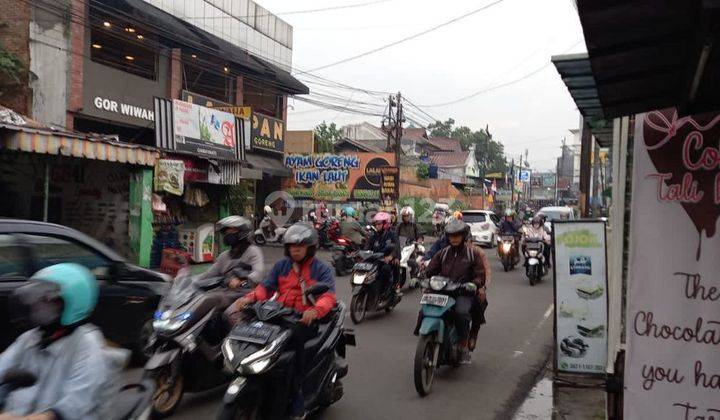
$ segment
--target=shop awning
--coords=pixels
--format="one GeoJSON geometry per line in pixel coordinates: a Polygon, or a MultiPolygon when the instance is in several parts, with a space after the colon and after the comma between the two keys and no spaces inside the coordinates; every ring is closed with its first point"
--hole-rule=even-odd
{"type": "Polygon", "coordinates": [[[720,1],[700,0],[669,0],[661,2],[653,0],[618,1],[576,0],[577,7],[585,38],[595,87],[604,118],[614,118],[665,107],[677,107],[684,114],[720,109],[720,1]]]}
{"type": "Polygon", "coordinates": [[[278,159],[251,153],[246,153],[246,161],[250,164],[253,169],[261,170],[264,175],[282,177],[292,177],[292,171],[283,165],[282,158],[278,159]]]}
{"type": "Polygon", "coordinates": [[[159,156],[158,151],[150,147],[134,145],[103,139],[88,137],[82,137],[59,133],[49,133],[39,130],[9,126],[1,123],[0,127],[9,129],[4,134],[0,134],[0,149],[52,155],[56,155],[105,161],[148,166],[154,166],[159,156]]]}

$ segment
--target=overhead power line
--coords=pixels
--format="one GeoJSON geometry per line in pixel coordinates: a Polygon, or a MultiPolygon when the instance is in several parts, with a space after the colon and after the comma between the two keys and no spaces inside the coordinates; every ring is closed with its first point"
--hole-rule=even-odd
{"type": "Polygon", "coordinates": [[[359,58],[367,56],[386,49],[397,45],[417,38],[462,20],[489,8],[504,1],[505,0],[496,0],[491,3],[439,24],[420,32],[406,37],[390,43],[353,56],[309,70],[312,72],[324,69],[348,62],[359,58]]]}

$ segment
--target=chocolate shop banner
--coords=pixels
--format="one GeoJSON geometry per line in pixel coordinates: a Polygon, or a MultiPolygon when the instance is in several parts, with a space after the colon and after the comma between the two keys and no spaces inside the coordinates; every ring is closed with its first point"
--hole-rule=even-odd
{"type": "Polygon", "coordinates": [[[381,202],[383,187],[387,188],[388,178],[387,172],[383,177],[383,169],[394,165],[395,159],[393,153],[354,153],[352,154],[314,154],[310,155],[294,154],[285,155],[284,164],[293,171],[293,178],[287,180],[283,189],[297,199],[316,200],[334,202],[357,201],[381,202]]]}
{"type": "Polygon", "coordinates": [[[607,358],[607,295],[605,223],[600,221],[554,222],[553,229],[555,249],[555,314],[556,335],[555,368],[560,372],[604,375],[607,358]]]}
{"type": "Polygon", "coordinates": [[[627,307],[627,351],[625,373],[624,413],[626,419],[720,419],[720,239],[716,232],[720,210],[720,114],[706,114],[680,118],[673,109],[637,115],[635,124],[634,169],[632,184],[631,268],[629,297],[627,307]]]}

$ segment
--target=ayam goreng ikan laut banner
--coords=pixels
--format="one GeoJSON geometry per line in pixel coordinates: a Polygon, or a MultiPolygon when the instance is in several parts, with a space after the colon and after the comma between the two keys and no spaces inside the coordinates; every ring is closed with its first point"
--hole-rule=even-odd
{"type": "Polygon", "coordinates": [[[294,154],[285,154],[284,159],[284,165],[293,171],[293,177],[283,181],[283,190],[290,194],[293,198],[301,200],[314,200],[332,202],[362,201],[369,202],[381,202],[381,188],[383,183],[382,168],[395,167],[395,158],[393,153],[351,153],[349,154],[314,154],[310,155],[294,154]]]}

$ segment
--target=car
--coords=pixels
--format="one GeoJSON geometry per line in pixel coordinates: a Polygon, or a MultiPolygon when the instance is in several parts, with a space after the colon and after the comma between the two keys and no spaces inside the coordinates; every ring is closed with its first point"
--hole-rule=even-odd
{"type": "Polygon", "coordinates": [[[552,221],[558,221],[575,220],[574,213],[572,208],[564,206],[548,206],[540,209],[537,213],[537,215],[545,215],[547,218],[545,225],[547,229],[551,230],[552,221]]]}
{"type": "Polygon", "coordinates": [[[463,219],[470,227],[470,233],[473,241],[483,246],[491,247],[491,248],[495,246],[500,218],[493,212],[489,210],[462,210],[463,219]]]}
{"type": "Polygon", "coordinates": [[[152,332],[152,320],[160,298],[170,288],[169,276],[127,263],[121,256],[101,243],[74,229],[54,224],[34,221],[0,218],[0,351],[4,350],[23,331],[23,327],[12,321],[18,314],[11,308],[10,297],[14,290],[26,283],[33,273],[45,267],[59,263],[73,262],[84,265],[97,277],[99,285],[99,294],[97,306],[89,321],[100,327],[106,339],[115,344],[132,350],[139,361],[145,356],[145,345],[152,332]]]}

